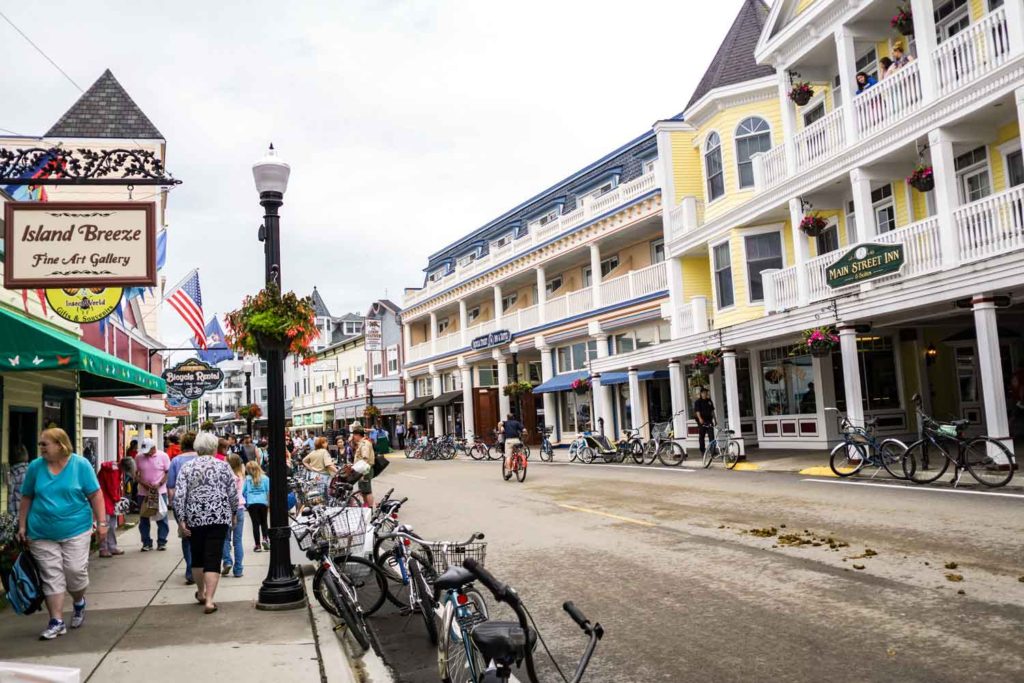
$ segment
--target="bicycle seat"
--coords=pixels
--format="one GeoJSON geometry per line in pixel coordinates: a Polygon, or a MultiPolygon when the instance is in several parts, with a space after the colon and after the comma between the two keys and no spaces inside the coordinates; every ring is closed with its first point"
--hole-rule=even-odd
{"type": "Polygon", "coordinates": [[[723,433],[729,435],[734,435],[736,431],[729,429],[725,429],[720,431],[723,433]]]}
{"type": "Polygon", "coordinates": [[[497,664],[509,666],[522,660],[525,654],[527,646],[532,650],[536,643],[536,633],[529,629],[526,635],[518,622],[485,621],[474,628],[471,633],[471,637],[474,643],[480,651],[485,661],[492,660],[497,664]]]}
{"type": "Polygon", "coordinates": [[[446,570],[434,581],[434,585],[437,590],[454,590],[474,581],[475,577],[470,571],[458,566],[452,566],[446,570]]]}
{"type": "Polygon", "coordinates": [[[954,426],[959,429],[966,427],[970,425],[971,421],[967,419],[962,419],[958,420],[953,420],[948,423],[954,426]]]}

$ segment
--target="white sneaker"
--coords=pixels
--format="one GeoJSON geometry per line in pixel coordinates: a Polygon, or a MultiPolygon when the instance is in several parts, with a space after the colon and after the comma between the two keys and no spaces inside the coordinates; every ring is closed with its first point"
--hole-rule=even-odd
{"type": "Polygon", "coordinates": [[[48,624],[47,628],[40,634],[40,640],[52,640],[59,636],[67,633],[67,629],[65,623],[61,620],[55,619],[51,619],[48,624]]]}
{"type": "Polygon", "coordinates": [[[86,603],[84,598],[80,606],[73,604],[74,610],[70,625],[74,629],[80,628],[84,624],[86,603]]]}

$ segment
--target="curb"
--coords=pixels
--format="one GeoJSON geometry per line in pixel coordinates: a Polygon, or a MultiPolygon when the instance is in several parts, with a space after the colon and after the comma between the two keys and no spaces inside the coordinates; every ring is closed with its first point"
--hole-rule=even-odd
{"type": "Polygon", "coordinates": [[[798,471],[798,475],[811,476],[819,476],[838,478],[838,476],[832,471],[830,467],[822,466],[816,466],[803,469],[798,471]]]}

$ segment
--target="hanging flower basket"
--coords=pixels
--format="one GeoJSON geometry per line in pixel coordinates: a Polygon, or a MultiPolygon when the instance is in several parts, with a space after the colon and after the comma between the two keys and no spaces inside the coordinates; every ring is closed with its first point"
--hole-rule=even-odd
{"type": "Polygon", "coordinates": [[[577,394],[580,395],[585,394],[591,390],[591,382],[590,378],[580,378],[573,381],[570,388],[577,394]]]}
{"type": "Polygon", "coordinates": [[[204,432],[211,432],[215,431],[215,423],[211,420],[207,419],[201,423],[200,430],[204,432]]]}
{"type": "Polygon", "coordinates": [[[257,404],[254,403],[249,405],[240,407],[237,412],[237,416],[241,419],[246,420],[250,419],[257,420],[262,416],[262,408],[257,404]]]}
{"type": "Polygon", "coordinates": [[[809,82],[798,82],[794,83],[789,93],[789,97],[797,106],[803,106],[807,104],[814,95],[815,91],[809,82]]]}
{"type": "Polygon", "coordinates": [[[709,386],[709,377],[705,374],[701,372],[697,372],[690,377],[689,382],[689,386],[694,389],[700,389],[709,386]]]}
{"type": "Polygon", "coordinates": [[[784,378],[784,372],[778,368],[771,368],[764,373],[764,377],[767,382],[771,384],[779,384],[784,378]]]}
{"type": "Polygon", "coordinates": [[[919,164],[911,175],[906,177],[906,183],[921,192],[927,192],[934,189],[935,183],[932,166],[929,165],[919,164]]]}
{"type": "Polygon", "coordinates": [[[800,230],[810,237],[817,237],[825,232],[828,226],[827,220],[819,214],[814,213],[805,215],[799,225],[800,230]]]}
{"type": "Polygon", "coordinates": [[[529,382],[523,381],[506,384],[503,388],[503,394],[511,398],[516,398],[524,394],[532,393],[533,385],[529,382]]]}
{"type": "Polygon", "coordinates": [[[721,363],[722,353],[720,349],[710,349],[698,353],[693,361],[693,365],[695,369],[705,376],[709,375],[715,371],[721,363]]]}
{"type": "Polygon", "coordinates": [[[270,351],[279,351],[285,354],[292,353],[306,360],[312,356],[311,344],[319,335],[312,301],[309,297],[299,298],[292,292],[281,294],[276,286],[271,285],[254,296],[244,298],[241,308],[226,315],[227,333],[227,343],[232,349],[246,353],[263,355],[270,351]]]}
{"type": "Polygon", "coordinates": [[[897,12],[892,18],[890,22],[891,27],[895,29],[905,36],[909,36],[914,34],[914,28],[912,12],[910,7],[904,5],[899,7],[897,12]]]}
{"type": "Polygon", "coordinates": [[[832,351],[839,343],[839,337],[834,327],[830,326],[823,326],[809,329],[802,331],[802,341],[796,345],[790,355],[803,355],[808,353],[814,357],[825,357],[830,355],[832,351]]]}
{"type": "Polygon", "coordinates": [[[376,406],[367,406],[363,412],[364,419],[367,425],[372,425],[380,417],[381,413],[380,409],[376,406]]]}

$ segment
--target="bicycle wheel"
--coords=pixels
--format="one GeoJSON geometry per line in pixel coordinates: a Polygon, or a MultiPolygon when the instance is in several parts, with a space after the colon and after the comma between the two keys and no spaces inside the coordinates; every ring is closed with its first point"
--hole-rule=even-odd
{"type": "Polygon", "coordinates": [[[847,477],[857,473],[863,468],[867,460],[867,454],[863,445],[851,443],[844,441],[833,448],[830,454],[829,464],[832,471],[837,477],[847,477]]]}
{"type": "Polygon", "coordinates": [[[903,470],[907,478],[915,484],[924,484],[933,482],[942,476],[948,467],[949,461],[944,450],[935,446],[930,440],[924,439],[910,445],[904,455],[902,463],[903,470]]]}
{"type": "Polygon", "coordinates": [[[505,481],[509,481],[513,475],[513,471],[508,465],[507,458],[502,458],[502,476],[505,481]]]}
{"type": "Polygon", "coordinates": [[[986,436],[981,436],[970,440],[964,448],[964,455],[966,468],[979,483],[989,487],[1000,487],[1006,484],[1012,479],[1014,458],[1012,454],[1003,443],[986,436]]]}
{"type": "Polygon", "coordinates": [[[661,447],[658,452],[658,457],[661,463],[666,466],[678,466],[684,461],[684,452],[681,445],[674,441],[667,441],[661,445],[661,447]]]}
{"type": "Polygon", "coordinates": [[[539,450],[539,456],[542,461],[549,462],[553,461],[553,449],[549,442],[543,442],[539,450]]]}
{"type": "Polygon", "coordinates": [[[889,475],[897,479],[907,479],[902,469],[903,456],[908,447],[901,441],[892,437],[883,441],[878,447],[878,456],[882,465],[889,475]]]}
{"type": "Polygon", "coordinates": [[[517,480],[521,483],[525,480],[527,473],[527,459],[520,455],[518,456],[513,456],[515,460],[515,473],[517,480]]]}
{"type": "Polygon", "coordinates": [[[487,452],[487,456],[489,460],[495,460],[503,458],[503,453],[496,445],[488,446],[487,452]]]}
{"type": "Polygon", "coordinates": [[[430,643],[436,646],[438,642],[438,635],[432,589],[424,576],[423,571],[415,557],[409,564],[411,579],[415,585],[418,598],[416,608],[423,618],[430,643]]]}
{"type": "Polygon", "coordinates": [[[613,463],[617,461],[617,451],[611,450],[606,451],[602,450],[601,455],[602,459],[605,463],[609,464],[613,463]]]}
{"type": "Polygon", "coordinates": [[[724,463],[726,468],[730,470],[734,469],[739,460],[740,450],[739,442],[734,441],[729,441],[724,454],[724,463]]]}
{"type": "Polygon", "coordinates": [[[340,617],[347,627],[349,632],[360,647],[364,652],[370,648],[369,638],[362,622],[357,617],[355,607],[345,589],[339,585],[338,580],[332,573],[326,571],[323,581],[340,617]]]}
{"type": "Polygon", "coordinates": [[[469,449],[469,455],[475,460],[479,461],[486,457],[487,455],[486,447],[481,444],[476,444],[469,449]]]}
{"type": "Polygon", "coordinates": [[[531,449],[530,451],[529,445],[524,442],[521,444],[524,457],[529,460],[531,453],[531,449]]]}
{"type": "MultiPolygon", "coordinates": [[[[438,673],[444,683],[473,683],[479,679],[485,667],[482,657],[459,623],[457,609],[452,601],[447,601],[443,612],[441,636],[438,646],[438,673]]],[[[482,598],[476,591],[466,591],[465,593],[477,614],[487,618],[487,610],[482,598]]]]}
{"type": "Polygon", "coordinates": [[[652,465],[657,457],[657,443],[652,439],[644,444],[643,449],[643,461],[645,465],[652,465]]]}
{"type": "MultiPolygon", "coordinates": [[[[404,542],[400,539],[388,538],[381,538],[376,541],[374,545],[373,561],[381,570],[386,580],[386,600],[399,607],[405,606],[401,593],[407,582],[403,578],[400,560],[395,556],[394,549],[395,543],[404,542]]],[[[422,562],[429,566],[433,566],[433,556],[429,547],[417,544],[409,546],[408,555],[415,555],[422,562]]],[[[409,534],[419,538],[410,532],[409,534]]]]}
{"type": "Polygon", "coordinates": [[[332,615],[340,619],[342,615],[335,604],[332,596],[324,577],[327,573],[327,569],[321,564],[315,572],[313,579],[313,592],[315,597],[322,608],[332,615]]]}
{"type": "Polygon", "coordinates": [[[634,439],[629,442],[628,448],[630,449],[630,454],[635,464],[644,464],[644,451],[642,442],[638,439],[634,439]]]}
{"type": "Polygon", "coordinates": [[[707,444],[703,454],[702,455],[702,464],[705,469],[710,467],[714,459],[720,455],[717,441],[714,440],[707,444]]]}
{"type": "Polygon", "coordinates": [[[376,564],[366,558],[355,556],[350,556],[346,558],[336,558],[335,563],[338,571],[350,581],[358,596],[358,602],[364,615],[369,616],[376,612],[385,602],[388,592],[388,581],[382,569],[376,564]]]}
{"type": "Polygon", "coordinates": [[[584,464],[589,464],[593,462],[596,456],[594,449],[588,446],[580,449],[579,454],[580,459],[584,464]]]}

